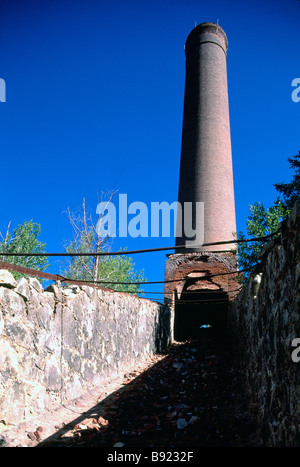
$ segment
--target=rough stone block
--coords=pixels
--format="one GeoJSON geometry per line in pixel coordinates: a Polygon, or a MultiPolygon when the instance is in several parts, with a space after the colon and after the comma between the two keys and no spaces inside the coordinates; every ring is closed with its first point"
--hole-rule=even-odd
{"type": "Polygon", "coordinates": [[[9,271],[5,270],[0,270],[0,286],[2,286],[10,288],[15,288],[17,285],[17,283],[13,276],[9,271]]]}

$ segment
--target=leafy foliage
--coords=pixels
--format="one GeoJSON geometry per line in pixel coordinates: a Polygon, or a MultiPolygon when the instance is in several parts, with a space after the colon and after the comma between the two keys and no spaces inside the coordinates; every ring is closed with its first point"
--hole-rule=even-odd
{"type": "MultiPolygon", "coordinates": [[[[72,279],[90,281],[96,281],[105,287],[116,290],[134,293],[142,293],[141,285],[134,282],[145,282],[144,271],[135,271],[133,259],[127,255],[107,256],[98,256],[97,267],[97,275],[95,276],[93,272],[95,265],[97,259],[93,256],[78,256],[70,257],[68,266],[64,271],[63,275],[72,279]],[[118,284],[105,284],[105,282],[115,282],[118,284]],[[103,284],[100,283],[103,279],[103,284]]],[[[82,242],[71,241],[69,245],[65,247],[65,251],[71,253],[77,252],[86,253],[91,252],[87,247],[89,242],[87,242],[84,233],[82,233],[82,242]]],[[[106,251],[103,249],[98,252],[106,251]]]]}
{"type": "MultiPolygon", "coordinates": [[[[273,206],[266,209],[261,202],[257,202],[249,206],[250,210],[250,214],[247,221],[246,227],[247,235],[253,237],[260,237],[276,232],[279,222],[288,217],[295,203],[300,197],[300,150],[298,154],[288,159],[290,166],[294,171],[291,182],[287,183],[280,183],[274,184],[277,191],[282,195],[278,196],[273,206]]],[[[262,244],[257,242],[239,243],[238,250],[239,264],[241,269],[246,270],[252,269],[257,262],[257,256],[261,249],[262,244]]],[[[236,236],[239,241],[247,238],[243,232],[238,232],[236,236]]]]}
{"type": "MultiPolygon", "coordinates": [[[[275,232],[278,226],[278,223],[286,216],[286,210],[281,201],[278,198],[275,205],[266,209],[261,202],[257,202],[249,206],[250,214],[248,218],[246,227],[247,233],[247,237],[243,232],[239,232],[237,236],[238,240],[244,240],[249,236],[252,238],[259,237],[263,237],[275,232]]],[[[247,242],[243,243],[239,243],[238,250],[240,268],[246,271],[252,268],[257,261],[257,256],[261,249],[262,242],[247,242]]]]}
{"type": "Polygon", "coordinates": [[[141,271],[135,271],[134,267],[135,265],[132,258],[125,255],[120,255],[116,256],[110,256],[105,260],[99,261],[99,277],[107,277],[109,281],[115,282],[119,282],[119,284],[107,284],[107,287],[113,289],[121,291],[125,291],[135,293],[140,293],[142,290],[140,284],[134,284],[137,282],[144,282],[146,281],[143,270],[141,271]],[[127,282],[131,282],[131,284],[124,284],[127,282]]]}
{"type": "Polygon", "coordinates": [[[300,197],[300,150],[299,153],[291,158],[287,158],[290,164],[290,168],[295,170],[291,182],[287,183],[278,183],[274,185],[277,191],[282,195],[283,199],[283,204],[287,210],[291,210],[295,203],[300,197]]]}
{"type": "MultiPolygon", "coordinates": [[[[7,229],[5,237],[1,236],[2,240],[0,242],[0,251],[3,253],[25,253],[29,252],[36,253],[45,253],[46,244],[39,241],[38,238],[41,232],[41,228],[40,224],[36,223],[32,221],[25,221],[13,230],[13,234],[10,233],[10,223],[7,229]]],[[[37,270],[44,271],[49,265],[47,256],[38,257],[30,256],[5,256],[0,254],[1,261],[37,270]]],[[[17,272],[11,272],[17,280],[25,275],[17,272]]]]}
{"type": "MultiPolygon", "coordinates": [[[[140,284],[133,284],[136,282],[145,282],[144,271],[135,271],[134,264],[132,258],[126,255],[108,256],[91,256],[88,255],[84,256],[73,256],[68,259],[63,274],[64,276],[72,279],[99,282],[104,281],[103,286],[106,286],[104,282],[118,282],[118,284],[107,284],[107,288],[134,293],[141,293],[142,291],[140,284]]],[[[65,249],[66,253],[95,253],[108,252],[110,239],[109,236],[103,238],[99,236],[96,224],[91,213],[87,209],[84,200],[82,206],[74,213],[68,209],[67,213],[73,229],[73,239],[66,244],[65,249]]]]}

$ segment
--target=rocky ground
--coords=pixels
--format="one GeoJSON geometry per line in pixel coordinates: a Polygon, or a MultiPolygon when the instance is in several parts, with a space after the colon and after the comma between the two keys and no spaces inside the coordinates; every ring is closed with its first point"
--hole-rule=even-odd
{"type": "Polygon", "coordinates": [[[164,354],[154,358],[151,366],[141,373],[141,369],[126,373],[121,384],[108,395],[91,393],[87,399],[76,400],[72,408],[68,407],[68,418],[54,421],[51,436],[46,429],[47,421],[29,431],[27,424],[14,439],[15,446],[40,447],[116,447],[120,446],[133,447],[225,447],[260,446],[255,426],[251,421],[238,382],[237,373],[230,363],[230,357],[226,344],[217,337],[204,332],[198,340],[191,340],[184,343],[176,343],[164,354]],[[86,406],[97,396],[97,404],[86,406]]]}

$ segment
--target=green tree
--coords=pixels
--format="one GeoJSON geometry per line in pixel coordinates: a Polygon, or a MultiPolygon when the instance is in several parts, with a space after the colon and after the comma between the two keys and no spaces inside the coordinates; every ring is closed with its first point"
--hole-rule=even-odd
{"type": "MultiPolygon", "coordinates": [[[[263,237],[275,232],[279,223],[286,216],[286,210],[282,202],[278,199],[277,199],[274,206],[266,209],[261,202],[257,202],[249,206],[250,214],[247,220],[246,227],[247,237],[242,231],[237,234],[237,240],[244,240],[249,237],[253,238],[258,237],[263,237]]],[[[238,244],[238,253],[240,270],[241,269],[246,271],[252,268],[257,262],[257,256],[261,250],[262,242],[246,242],[238,244]]]]}
{"type": "Polygon", "coordinates": [[[287,212],[291,210],[296,202],[300,197],[300,150],[298,154],[288,159],[290,166],[295,172],[292,177],[291,182],[287,183],[278,183],[274,185],[276,189],[281,195],[283,199],[283,203],[285,208],[286,208],[287,212]]]}
{"type": "MultiPolygon", "coordinates": [[[[67,258],[62,274],[66,277],[77,280],[83,280],[93,282],[118,282],[118,284],[107,284],[107,288],[135,293],[142,293],[141,285],[134,282],[145,282],[144,271],[136,271],[132,258],[126,255],[108,256],[86,255],[84,256],[72,256],[67,258]],[[127,282],[131,284],[123,284],[127,282]]],[[[103,214],[98,214],[96,223],[91,212],[86,208],[85,199],[82,205],[76,212],[71,212],[68,207],[67,213],[73,230],[73,239],[67,242],[64,249],[68,253],[94,253],[109,252],[111,245],[111,240],[109,236],[104,237],[100,237],[97,227],[98,222],[103,214]]],[[[108,200],[110,201],[113,195],[113,193],[108,200]]]]}
{"type": "MultiPolygon", "coordinates": [[[[261,237],[276,232],[279,222],[288,217],[295,203],[300,197],[300,150],[298,154],[287,159],[291,169],[294,170],[291,181],[287,183],[280,183],[274,184],[276,191],[282,196],[278,196],[273,206],[266,209],[261,202],[257,202],[249,206],[250,210],[250,214],[247,220],[246,226],[247,236],[256,237],[261,237]]],[[[257,262],[257,256],[260,251],[263,243],[259,242],[238,243],[238,254],[240,269],[247,270],[252,269],[257,262]]],[[[236,236],[238,240],[244,240],[246,237],[244,233],[240,231],[236,236]]]]}
{"type": "Polygon", "coordinates": [[[119,282],[119,284],[107,284],[107,287],[110,288],[121,291],[125,291],[133,293],[141,293],[142,289],[140,284],[135,284],[138,282],[145,282],[144,272],[143,270],[139,271],[135,271],[135,265],[132,258],[125,255],[119,255],[117,256],[110,256],[105,260],[101,260],[99,263],[99,277],[103,278],[106,277],[108,281],[115,282],[119,282]],[[130,284],[126,284],[126,282],[130,282],[130,284]]]}
{"type": "MultiPolygon", "coordinates": [[[[37,239],[41,232],[41,228],[40,224],[34,223],[31,219],[30,221],[25,221],[13,230],[13,235],[10,231],[10,222],[7,228],[5,237],[0,233],[1,241],[0,239],[0,255],[1,261],[37,270],[44,271],[49,265],[47,256],[6,256],[1,253],[45,253],[46,244],[43,243],[37,239]]],[[[18,279],[26,275],[16,272],[11,272],[17,280],[18,279]]],[[[43,282],[42,278],[39,282],[43,282]]]]}

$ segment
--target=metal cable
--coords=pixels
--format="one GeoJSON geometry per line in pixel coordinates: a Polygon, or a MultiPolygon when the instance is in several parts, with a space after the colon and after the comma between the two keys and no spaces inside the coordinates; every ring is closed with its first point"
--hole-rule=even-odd
{"type": "MultiPolygon", "coordinates": [[[[90,252],[82,253],[78,252],[72,253],[44,253],[40,252],[36,253],[35,252],[29,253],[19,252],[21,253],[4,252],[0,252],[0,256],[28,256],[37,257],[44,256],[48,257],[59,256],[69,257],[80,256],[112,256],[133,254],[153,252],[172,250],[180,249],[183,250],[185,249],[185,245],[177,245],[170,247],[166,247],[147,249],[118,251],[116,252],[90,252]]],[[[262,242],[267,240],[273,236],[278,234],[278,232],[274,232],[265,236],[248,239],[233,240],[207,243],[197,246],[192,247],[195,248],[202,248],[207,246],[211,246],[242,243],[247,242],[261,241],[262,242]]]]}

